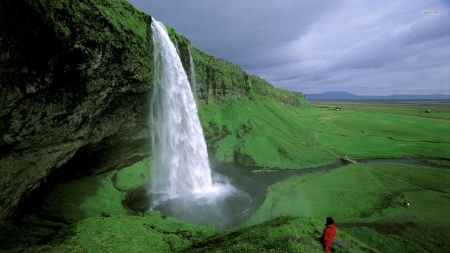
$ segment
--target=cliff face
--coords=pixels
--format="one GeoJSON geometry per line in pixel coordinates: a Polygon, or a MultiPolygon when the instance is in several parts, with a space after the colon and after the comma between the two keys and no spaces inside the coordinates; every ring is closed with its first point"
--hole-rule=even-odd
{"type": "Polygon", "coordinates": [[[181,60],[187,74],[191,79],[190,64],[190,53],[194,61],[196,85],[196,92],[200,103],[207,103],[212,99],[217,99],[222,102],[231,96],[247,96],[250,86],[250,79],[259,79],[266,85],[271,86],[268,82],[257,77],[251,76],[245,72],[236,65],[223,59],[217,58],[207,54],[192,46],[187,38],[179,34],[171,27],[166,25],[168,31],[171,39],[177,47],[181,60]]]}
{"type": "Polygon", "coordinates": [[[283,103],[295,106],[300,106],[298,98],[304,99],[304,95],[300,92],[287,91],[275,88],[265,80],[257,76],[250,75],[244,71],[238,66],[226,60],[209,55],[191,45],[189,40],[184,36],[179,34],[171,27],[166,25],[168,31],[171,39],[177,47],[181,60],[186,72],[190,79],[190,67],[189,54],[191,54],[194,61],[195,69],[196,91],[200,104],[207,104],[212,100],[216,102],[223,102],[232,97],[249,97],[251,87],[254,87],[257,93],[264,96],[275,90],[279,95],[278,100],[283,103]]]}
{"type": "Polygon", "coordinates": [[[108,156],[116,156],[116,162],[127,155],[131,147],[149,152],[143,141],[149,137],[147,115],[148,93],[151,87],[152,45],[149,30],[151,19],[135,9],[125,1],[72,1],[5,0],[0,3],[0,133],[0,220],[10,215],[21,200],[25,200],[32,191],[48,180],[51,173],[61,167],[78,171],[97,169],[95,163],[108,160],[108,156]]]}
{"type": "MultiPolygon", "coordinates": [[[[152,85],[153,49],[151,38],[151,17],[133,7],[125,0],[2,0],[0,4],[0,221],[11,215],[20,203],[25,202],[31,193],[44,184],[56,183],[80,176],[100,173],[124,167],[150,154],[148,118],[149,99],[152,85]]],[[[261,78],[249,75],[231,62],[210,56],[191,46],[189,40],[167,27],[172,40],[177,43],[184,67],[189,75],[189,51],[191,51],[195,64],[199,104],[206,104],[212,101],[225,101],[230,97],[250,97],[252,87],[262,94],[275,88],[261,78]]],[[[279,101],[294,105],[300,104],[297,97],[304,95],[284,92],[279,101]]]]}

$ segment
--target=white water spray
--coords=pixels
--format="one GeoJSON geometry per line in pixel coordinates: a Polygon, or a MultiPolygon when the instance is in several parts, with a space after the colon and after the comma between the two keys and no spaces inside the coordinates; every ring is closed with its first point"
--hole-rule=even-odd
{"type": "Polygon", "coordinates": [[[158,195],[161,200],[174,198],[185,194],[206,192],[212,189],[211,172],[202,128],[198,117],[196,104],[187,77],[175,48],[171,41],[163,24],[153,19],[152,28],[154,47],[154,90],[152,96],[152,105],[150,118],[152,126],[152,142],[153,158],[151,188],[151,192],[158,195]]]}
{"type": "MultiPolygon", "coordinates": [[[[150,193],[152,201],[151,209],[161,211],[164,215],[195,223],[214,223],[218,229],[228,227],[234,222],[229,220],[230,214],[225,207],[248,201],[248,195],[234,188],[226,178],[216,173],[212,175],[208,158],[206,145],[193,94],[179,56],[175,47],[170,40],[167,31],[162,23],[152,19],[152,37],[154,45],[154,84],[150,117],[152,131],[152,145],[153,157],[150,193]]],[[[191,76],[195,78],[192,61],[191,68],[191,76]]],[[[240,212],[240,204],[235,210],[240,212]]],[[[236,212],[233,216],[240,216],[236,212]]]]}

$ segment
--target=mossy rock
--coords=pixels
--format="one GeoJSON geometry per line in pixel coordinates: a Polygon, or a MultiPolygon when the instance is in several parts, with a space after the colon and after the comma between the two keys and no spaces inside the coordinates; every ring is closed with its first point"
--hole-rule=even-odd
{"type": "Polygon", "coordinates": [[[117,190],[113,185],[112,178],[117,172],[110,172],[105,174],[82,178],[59,184],[49,195],[44,202],[42,209],[46,216],[51,216],[69,222],[74,222],[89,217],[100,217],[102,213],[122,213],[124,209],[121,203],[122,199],[125,197],[125,193],[117,190]]]}
{"type": "Polygon", "coordinates": [[[139,216],[123,215],[112,215],[108,217],[95,217],[89,218],[76,222],[71,226],[61,230],[53,236],[51,241],[47,244],[42,246],[35,245],[28,248],[26,252],[132,252],[178,252],[192,246],[193,244],[206,239],[215,233],[214,228],[211,224],[201,225],[197,225],[184,222],[171,218],[163,218],[159,212],[146,212],[139,216]]]}
{"type": "Polygon", "coordinates": [[[115,176],[115,187],[122,191],[130,191],[135,189],[145,184],[150,181],[150,176],[151,158],[149,157],[142,160],[130,166],[120,169],[115,176]]]}

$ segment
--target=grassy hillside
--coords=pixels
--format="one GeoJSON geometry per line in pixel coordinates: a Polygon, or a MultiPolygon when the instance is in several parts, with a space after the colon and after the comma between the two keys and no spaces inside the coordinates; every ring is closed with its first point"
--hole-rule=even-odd
{"type": "Polygon", "coordinates": [[[302,106],[293,106],[283,103],[282,92],[276,89],[268,90],[264,96],[259,94],[257,88],[252,87],[248,98],[237,98],[233,97],[222,103],[209,103],[199,108],[199,113],[206,137],[215,138],[212,145],[216,150],[216,155],[219,161],[226,162],[235,161],[244,165],[254,165],[275,168],[305,168],[328,164],[337,160],[333,156],[324,150],[314,146],[313,135],[309,127],[307,119],[298,115],[309,103],[300,96],[295,97],[302,106]]]}
{"type": "MultiPolygon", "coordinates": [[[[322,248],[319,239],[325,226],[318,220],[305,217],[295,217],[283,216],[263,224],[246,227],[232,231],[218,233],[204,241],[203,241],[182,252],[321,252],[322,248]]],[[[349,235],[345,232],[339,231],[334,240],[334,244],[333,248],[334,252],[379,252],[372,249],[361,241],[349,235]]]]}
{"type": "Polygon", "coordinates": [[[321,220],[328,216],[333,216],[338,228],[342,228],[346,231],[382,252],[439,252],[450,246],[444,232],[450,222],[449,216],[445,215],[450,209],[450,185],[448,181],[450,174],[448,169],[436,168],[407,164],[389,163],[350,164],[328,172],[315,173],[291,177],[290,179],[273,185],[268,188],[265,202],[246,224],[256,224],[282,215],[315,217],[321,220]],[[404,198],[411,202],[411,208],[406,208],[403,204],[404,198]],[[341,190],[345,195],[340,195],[341,190]]]}
{"type": "MultiPolygon", "coordinates": [[[[161,215],[157,212],[148,212],[139,216],[117,215],[85,219],[71,226],[65,226],[59,223],[49,222],[40,225],[48,230],[57,227],[63,227],[57,235],[52,235],[45,239],[47,243],[43,246],[38,241],[35,245],[28,247],[17,247],[6,252],[105,252],[240,252],[318,252],[322,251],[319,239],[325,226],[321,222],[315,219],[303,217],[282,217],[263,224],[243,228],[233,231],[215,233],[213,226],[209,225],[195,225],[169,218],[162,219],[161,215]]],[[[333,248],[337,252],[379,252],[371,249],[368,245],[344,232],[338,231],[333,248]]],[[[28,217],[29,222],[40,222],[34,217],[28,217]]],[[[29,234],[28,240],[33,240],[33,234],[29,234]]],[[[16,243],[21,242],[16,238],[16,243]]]]}

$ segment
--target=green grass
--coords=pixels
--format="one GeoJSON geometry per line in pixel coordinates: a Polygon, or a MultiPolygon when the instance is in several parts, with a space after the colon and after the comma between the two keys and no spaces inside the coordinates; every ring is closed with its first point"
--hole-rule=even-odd
{"type": "Polygon", "coordinates": [[[337,161],[335,157],[323,149],[314,146],[314,136],[317,145],[328,149],[341,156],[347,155],[352,158],[360,159],[365,158],[383,158],[416,157],[430,158],[444,164],[446,159],[450,159],[450,121],[427,117],[417,117],[409,115],[350,109],[336,111],[329,108],[307,107],[310,105],[302,102],[305,106],[293,106],[285,104],[276,99],[269,99],[265,96],[261,96],[255,93],[254,97],[249,99],[232,97],[223,103],[211,103],[200,106],[199,112],[205,135],[215,137],[213,145],[216,149],[217,158],[224,162],[237,161],[242,164],[264,166],[272,168],[302,168],[313,167],[337,161]]]}
{"type": "Polygon", "coordinates": [[[42,211],[46,216],[54,219],[63,220],[67,222],[73,222],[90,217],[101,217],[101,212],[110,213],[120,213],[124,211],[121,201],[125,198],[126,193],[117,190],[111,182],[115,172],[111,172],[100,175],[82,178],[58,184],[56,188],[51,192],[44,202],[42,207],[42,211]]]}
{"type": "Polygon", "coordinates": [[[147,212],[140,216],[120,215],[112,215],[108,217],[95,217],[84,219],[71,226],[67,226],[61,230],[53,239],[50,243],[40,246],[36,245],[24,248],[19,247],[7,252],[99,252],[176,252],[189,247],[193,244],[205,239],[214,234],[214,227],[211,225],[196,225],[183,222],[170,218],[162,219],[160,212],[147,212]]]}
{"type": "MultiPolygon", "coordinates": [[[[163,217],[157,212],[136,216],[126,215],[121,203],[126,193],[147,182],[150,177],[145,169],[151,161],[142,161],[124,169],[60,184],[48,197],[42,209],[47,217],[73,222],[72,225],[57,224],[29,216],[28,224],[38,223],[40,239],[33,236],[33,244],[30,248],[17,245],[13,252],[156,252],[196,251],[241,252],[321,252],[318,240],[325,217],[331,216],[338,222],[356,222],[369,226],[395,223],[392,232],[365,228],[339,228],[334,248],[336,252],[437,252],[449,249],[448,236],[450,187],[447,182],[450,177],[448,170],[419,166],[382,163],[376,164],[349,165],[329,172],[297,176],[269,187],[265,202],[246,224],[251,226],[232,231],[216,233],[211,225],[198,226],[163,217]],[[402,204],[404,197],[412,202],[412,208],[406,209],[402,204]],[[407,217],[406,222],[397,222],[400,217],[407,217]],[[36,245],[47,240],[51,242],[42,246],[36,245]]],[[[199,112],[204,131],[219,161],[284,169],[289,168],[300,169],[329,164],[338,159],[321,147],[328,148],[339,155],[348,155],[352,158],[425,157],[434,163],[447,165],[450,158],[450,108],[438,105],[404,105],[360,103],[340,103],[341,111],[332,110],[336,104],[310,104],[301,93],[284,91],[273,87],[261,78],[249,75],[230,62],[205,54],[191,45],[189,40],[167,25],[171,39],[179,43],[181,59],[186,70],[189,66],[188,47],[195,61],[197,82],[213,94],[200,103],[199,112]],[[425,113],[429,108],[433,113],[425,113]]],[[[124,0],[60,1],[28,0],[22,3],[31,14],[29,19],[43,24],[39,29],[30,28],[31,38],[50,38],[55,41],[37,59],[44,64],[56,64],[58,59],[67,59],[62,48],[83,57],[73,64],[73,69],[88,76],[98,71],[99,66],[108,66],[115,70],[111,74],[128,77],[120,80],[127,82],[140,81],[151,86],[152,66],[152,50],[147,17],[124,0]]],[[[12,233],[25,240],[35,232],[31,227],[13,225],[11,230],[2,230],[4,234],[12,233]]],[[[104,92],[101,85],[95,85],[86,92],[104,92]]]]}
{"type": "Polygon", "coordinates": [[[356,227],[352,228],[346,228],[339,231],[344,231],[350,235],[363,241],[375,248],[381,252],[394,252],[398,253],[419,252],[439,252],[442,251],[438,248],[433,251],[427,251],[427,249],[422,247],[419,243],[412,241],[402,239],[401,236],[392,236],[381,233],[374,229],[365,227],[356,227]]]}
{"type": "Polygon", "coordinates": [[[338,107],[342,109],[347,109],[363,111],[374,112],[392,113],[393,114],[408,115],[421,117],[432,118],[450,119],[450,107],[446,104],[436,104],[414,103],[395,103],[387,101],[378,101],[374,102],[366,101],[365,102],[361,101],[356,102],[350,101],[313,101],[312,104],[319,107],[332,108],[338,107]],[[425,112],[428,110],[431,112],[429,113],[425,112]]]}
{"type": "Polygon", "coordinates": [[[145,184],[150,181],[150,177],[151,159],[147,158],[135,163],[132,165],[121,169],[117,172],[115,184],[115,188],[119,189],[122,191],[130,191],[135,189],[145,184]]]}
{"type": "Polygon", "coordinates": [[[310,108],[299,113],[311,119],[312,128],[315,132],[318,145],[328,148],[341,155],[346,155],[356,158],[376,158],[399,157],[425,157],[450,158],[450,137],[450,122],[445,120],[430,118],[380,112],[362,111],[350,109],[337,111],[327,108],[310,108]]]}
{"type": "MultiPolygon", "coordinates": [[[[259,210],[254,213],[247,225],[257,224],[284,215],[315,217],[322,220],[329,216],[333,217],[336,223],[358,223],[370,225],[375,222],[383,224],[393,223],[398,217],[406,217],[407,224],[415,224],[404,229],[403,234],[400,238],[391,235],[381,234],[379,238],[387,236],[392,240],[397,240],[399,246],[412,245],[410,250],[422,248],[434,253],[435,246],[418,239],[424,230],[428,231],[429,237],[434,239],[437,244],[449,246],[447,241],[442,236],[442,229],[450,223],[450,216],[444,214],[450,210],[450,184],[448,180],[450,176],[450,170],[415,165],[388,163],[372,163],[368,164],[349,165],[327,172],[315,173],[293,177],[286,181],[274,184],[268,188],[265,201],[259,210]],[[411,208],[407,209],[402,203],[405,198],[411,202],[411,208]],[[343,197],[338,193],[344,192],[343,197]]],[[[381,238],[376,244],[381,252],[396,252],[395,250],[387,251],[381,247],[383,241],[381,238]]],[[[370,245],[371,243],[364,239],[364,233],[360,238],[370,245]]],[[[374,233],[367,230],[367,234],[374,233]]]]}
{"type": "Polygon", "coordinates": [[[62,220],[68,222],[73,222],[92,217],[100,217],[102,213],[113,214],[125,213],[125,209],[122,202],[128,192],[130,192],[147,183],[150,179],[150,158],[146,158],[127,167],[98,175],[81,178],[58,184],[54,190],[47,196],[41,208],[41,212],[46,217],[50,217],[53,219],[62,220]]]}
{"type": "MultiPolygon", "coordinates": [[[[334,246],[335,252],[440,252],[449,247],[444,231],[448,230],[450,217],[445,215],[450,209],[450,170],[414,165],[387,163],[351,164],[331,171],[295,176],[283,182],[276,183],[268,188],[264,204],[253,215],[244,227],[236,230],[214,233],[212,225],[200,228],[170,219],[163,219],[157,214],[146,214],[142,217],[125,215],[122,210],[113,211],[119,205],[124,193],[117,189],[128,191],[148,181],[148,171],[143,170],[151,163],[147,159],[119,171],[61,184],[51,196],[56,197],[66,194],[66,198],[54,198],[53,207],[60,216],[50,211],[46,213],[67,220],[71,217],[79,221],[61,231],[47,245],[29,248],[28,252],[108,252],[114,249],[119,252],[131,249],[136,252],[144,252],[150,248],[160,252],[186,251],[203,252],[320,252],[320,245],[316,238],[320,235],[325,217],[332,216],[338,224],[338,236],[334,246]],[[356,227],[349,228],[339,227],[343,223],[358,223],[356,227]],[[411,208],[407,209],[402,205],[405,198],[411,202],[411,208]],[[99,214],[105,210],[112,216],[104,219],[99,214]]],[[[314,145],[314,134],[318,145],[329,148],[338,154],[352,157],[401,157],[424,156],[431,162],[446,165],[449,158],[446,139],[448,122],[438,119],[388,113],[347,109],[336,111],[325,108],[312,108],[306,103],[302,106],[294,106],[254,93],[252,99],[232,97],[226,102],[212,102],[200,107],[199,112],[204,129],[220,161],[237,161],[249,165],[259,165],[268,168],[305,168],[333,162],[338,160],[327,151],[314,145]]],[[[40,233],[48,234],[52,231],[44,227],[40,233]]],[[[273,97],[282,97],[281,92],[273,97]]]]}
{"type": "Polygon", "coordinates": [[[240,163],[246,165],[255,165],[273,168],[302,168],[313,167],[330,163],[338,160],[325,150],[315,147],[313,141],[313,136],[308,124],[309,120],[297,115],[302,108],[287,105],[275,100],[257,98],[253,100],[242,98],[230,98],[224,103],[210,103],[199,108],[199,112],[204,131],[206,136],[221,136],[222,138],[213,144],[216,149],[216,156],[221,161],[232,161],[236,160],[240,163]]]}
{"type": "MultiPolygon", "coordinates": [[[[322,247],[318,239],[321,236],[324,226],[321,222],[315,219],[304,217],[293,217],[283,216],[263,224],[242,228],[232,231],[220,232],[185,251],[186,252],[322,252],[322,247]]],[[[367,245],[343,232],[338,231],[333,247],[334,252],[377,252],[370,249],[367,245]]]]}

